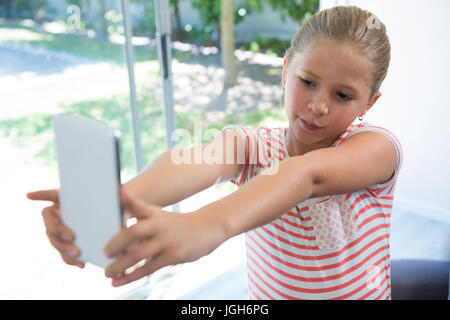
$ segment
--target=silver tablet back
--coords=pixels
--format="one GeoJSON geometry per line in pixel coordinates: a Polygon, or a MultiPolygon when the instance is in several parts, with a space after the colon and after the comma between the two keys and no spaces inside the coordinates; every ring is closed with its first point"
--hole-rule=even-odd
{"type": "Polygon", "coordinates": [[[120,231],[122,224],[122,210],[119,197],[120,179],[120,164],[118,140],[119,132],[110,128],[105,124],[91,119],[65,114],[59,114],[52,119],[55,132],[57,155],[61,188],[59,194],[62,219],[64,224],[71,228],[75,235],[75,244],[81,251],[80,261],[91,263],[101,267],[105,267],[112,261],[105,256],[103,251],[105,246],[113,236],[120,231]]]}

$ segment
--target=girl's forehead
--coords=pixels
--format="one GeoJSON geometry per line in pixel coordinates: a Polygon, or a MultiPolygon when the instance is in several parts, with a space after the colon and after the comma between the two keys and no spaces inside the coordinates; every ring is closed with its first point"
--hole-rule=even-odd
{"type": "Polygon", "coordinates": [[[363,83],[370,87],[371,71],[371,67],[368,60],[364,55],[359,53],[355,48],[348,44],[344,44],[340,45],[335,43],[327,42],[322,42],[314,45],[300,53],[296,54],[291,64],[294,72],[303,72],[308,71],[318,78],[330,79],[342,82],[359,83],[359,87],[363,83]]]}

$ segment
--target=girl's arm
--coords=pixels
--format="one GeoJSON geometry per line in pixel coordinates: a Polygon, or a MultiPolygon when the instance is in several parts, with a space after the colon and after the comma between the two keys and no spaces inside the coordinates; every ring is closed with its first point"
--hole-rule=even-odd
{"type": "Polygon", "coordinates": [[[176,203],[185,199],[219,182],[228,180],[237,174],[241,168],[243,164],[239,164],[236,160],[237,148],[244,148],[243,141],[239,136],[227,130],[222,132],[216,139],[209,143],[187,148],[175,148],[165,152],[149,166],[123,186],[126,191],[142,201],[151,204],[162,207],[176,203]],[[214,159],[213,163],[198,160],[198,154],[204,154],[214,159]],[[185,159],[183,163],[179,163],[181,159],[185,159]],[[225,162],[228,159],[230,163],[225,162]]]}
{"type": "Polygon", "coordinates": [[[372,185],[388,181],[394,172],[396,165],[396,151],[389,139],[380,134],[369,132],[362,132],[354,135],[337,147],[316,150],[302,156],[293,157],[280,162],[276,173],[271,175],[271,168],[252,179],[232,194],[188,214],[178,214],[164,211],[157,207],[145,204],[123,192],[121,198],[125,209],[136,217],[138,221],[135,225],[123,230],[112,239],[105,248],[107,255],[117,259],[105,269],[105,275],[113,279],[113,286],[120,286],[143,277],[165,266],[192,261],[209,253],[229,238],[270,222],[298,204],[310,198],[333,194],[343,194],[363,189],[372,185]],[[144,259],[146,263],[130,273],[124,271],[144,259]]]}
{"type": "Polygon", "coordinates": [[[237,191],[219,200],[200,208],[197,213],[201,215],[215,215],[225,228],[226,237],[231,237],[265,224],[277,218],[290,209],[310,198],[334,194],[342,194],[354,192],[376,184],[388,181],[393,175],[396,165],[397,157],[395,148],[391,141],[383,135],[372,132],[363,132],[353,136],[337,147],[320,149],[308,153],[304,155],[289,158],[279,163],[278,173],[271,175],[260,174],[245,184],[237,191]]]}
{"type": "MultiPolygon", "coordinates": [[[[122,188],[147,205],[153,204],[157,207],[164,207],[182,200],[216,183],[219,179],[227,180],[237,174],[242,165],[234,161],[234,164],[225,164],[216,163],[208,164],[204,163],[196,164],[176,164],[172,161],[171,152],[176,152],[181,156],[192,153],[191,160],[195,160],[194,156],[195,152],[206,150],[221,151],[224,156],[237,153],[237,148],[243,148],[242,143],[232,143],[235,138],[227,130],[210,143],[191,148],[175,149],[166,152],[147,168],[134,178],[125,184],[122,188]]],[[[44,208],[42,212],[48,238],[53,246],[60,252],[63,259],[67,264],[84,267],[84,263],[77,260],[80,253],[79,248],[74,243],[75,235],[70,228],[64,225],[59,211],[59,190],[42,190],[28,193],[27,197],[32,200],[49,201],[54,202],[51,206],[44,208]]]]}

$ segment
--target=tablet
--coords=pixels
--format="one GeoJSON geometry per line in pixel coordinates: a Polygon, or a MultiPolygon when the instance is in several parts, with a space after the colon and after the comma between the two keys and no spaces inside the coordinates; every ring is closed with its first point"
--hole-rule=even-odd
{"type": "Polygon", "coordinates": [[[113,261],[104,254],[105,245],[122,229],[122,209],[119,196],[120,181],[119,132],[98,121],[68,114],[57,114],[53,119],[60,183],[59,197],[62,220],[75,234],[74,244],[80,249],[81,253],[79,257],[80,261],[91,263],[104,268],[113,261]]]}

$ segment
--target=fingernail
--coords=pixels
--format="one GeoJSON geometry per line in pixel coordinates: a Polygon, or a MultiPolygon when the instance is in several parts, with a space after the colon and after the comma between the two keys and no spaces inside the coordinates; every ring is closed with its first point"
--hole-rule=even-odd
{"type": "Polygon", "coordinates": [[[65,250],[66,255],[70,256],[71,257],[75,257],[77,256],[77,252],[76,249],[72,248],[68,248],[70,249],[65,250]]]}
{"type": "Polygon", "coordinates": [[[112,286],[116,287],[121,285],[123,281],[122,279],[113,279],[112,284],[112,286]]]}
{"type": "Polygon", "coordinates": [[[62,233],[61,232],[60,237],[62,240],[67,242],[72,240],[72,238],[70,234],[66,233],[62,233]]]}

